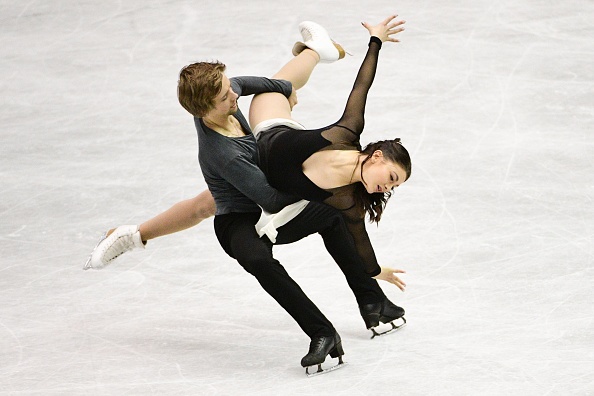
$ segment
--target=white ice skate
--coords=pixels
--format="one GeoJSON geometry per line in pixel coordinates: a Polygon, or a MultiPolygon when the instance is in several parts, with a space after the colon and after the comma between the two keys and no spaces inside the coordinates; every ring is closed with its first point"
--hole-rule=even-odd
{"type": "Polygon", "coordinates": [[[326,30],[319,24],[309,21],[304,21],[299,24],[299,28],[304,42],[296,42],[291,53],[296,56],[307,48],[314,50],[319,55],[321,63],[331,63],[345,57],[346,52],[341,45],[333,41],[326,30]]]}
{"type": "Polygon", "coordinates": [[[111,234],[104,233],[83,267],[84,270],[93,269],[101,269],[110,264],[116,258],[128,251],[138,248],[145,249],[145,244],[142,242],[138,225],[125,225],[116,228],[111,234]]]}

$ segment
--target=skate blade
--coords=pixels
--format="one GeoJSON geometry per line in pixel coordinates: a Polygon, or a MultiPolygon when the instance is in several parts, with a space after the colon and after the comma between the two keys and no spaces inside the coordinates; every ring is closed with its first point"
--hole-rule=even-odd
{"type": "Polygon", "coordinates": [[[345,56],[346,55],[353,56],[353,54],[347,50],[341,45],[339,44],[335,41],[331,39],[332,42],[339,52],[339,60],[344,58],[345,56]]]}
{"type": "Polygon", "coordinates": [[[306,367],[306,374],[308,378],[313,377],[320,375],[329,373],[329,372],[337,370],[344,367],[347,363],[340,360],[339,363],[329,368],[325,369],[321,369],[321,364],[317,365],[318,369],[316,372],[310,373],[308,369],[313,367],[314,368],[317,366],[312,366],[306,367]]]}
{"type": "Polygon", "coordinates": [[[91,261],[93,253],[94,253],[97,248],[107,237],[107,232],[104,232],[98,242],[89,256],[84,266],[83,265],[83,270],[93,269],[92,268],[91,261]]]}
{"type": "Polygon", "coordinates": [[[406,325],[406,319],[403,317],[401,317],[402,323],[399,325],[394,324],[394,321],[390,322],[391,328],[382,332],[378,332],[377,333],[376,328],[371,328],[372,334],[371,339],[376,338],[374,337],[386,335],[396,331],[400,329],[406,325]]]}

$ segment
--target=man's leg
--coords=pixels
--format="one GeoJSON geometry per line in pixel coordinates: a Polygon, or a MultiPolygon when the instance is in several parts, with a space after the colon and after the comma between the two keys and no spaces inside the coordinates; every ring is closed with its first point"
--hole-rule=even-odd
{"type": "Polygon", "coordinates": [[[260,238],[256,232],[254,225],[259,218],[259,214],[245,214],[233,213],[215,217],[215,232],[220,243],[227,254],[237,260],[242,267],[256,278],[265,291],[273,297],[294,319],[306,334],[311,338],[318,336],[333,336],[336,332],[332,324],[306,295],[296,282],[291,278],[284,268],[272,255],[272,245],[266,237],[260,238]]]}
{"type": "Polygon", "coordinates": [[[342,362],[342,357],[344,353],[340,337],[329,321],[306,295],[299,286],[288,274],[279,262],[272,257],[272,245],[266,237],[259,238],[254,226],[259,218],[259,214],[247,214],[233,213],[215,217],[215,232],[224,250],[238,261],[244,269],[255,277],[266,292],[274,298],[294,319],[302,329],[311,339],[308,353],[301,359],[301,366],[306,367],[318,365],[319,371],[328,354],[334,358],[339,358],[339,366],[342,362]]]}

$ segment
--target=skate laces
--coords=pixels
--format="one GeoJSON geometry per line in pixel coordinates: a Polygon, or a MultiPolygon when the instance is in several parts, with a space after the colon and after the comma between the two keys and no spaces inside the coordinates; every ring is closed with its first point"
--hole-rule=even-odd
{"type": "Polygon", "coordinates": [[[308,41],[312,41],[313,39],[313,37],[311,31],[307,28],[302,28],[302,30],[301,32],[303,40],[307,42],[308,41]]]}
{"type": "Polygon", "coordinates": [[[333,41],[326,30],[321,26],[312,23],[302,27],[301,32],[302,38],[307,42],[317,40],[326,40],[333,41]]]}
{"type": "Polygon", "coordinates": [[[124,253],[133,249],[134,245],[132,238],[132,235],[121,235],[117,237],[115,242],[109,246],[104,253],[104,264],[106,264],[118,257],[124,253]]]}
{"type": "Polygon", "coordinates": [[[322,351],[325,343],[326,338],[331,338],[329,337],[319,337],[315,339],[311,343],[310,347],[310,351],[311,353],[315,352],[319,352],[322,351]]]}

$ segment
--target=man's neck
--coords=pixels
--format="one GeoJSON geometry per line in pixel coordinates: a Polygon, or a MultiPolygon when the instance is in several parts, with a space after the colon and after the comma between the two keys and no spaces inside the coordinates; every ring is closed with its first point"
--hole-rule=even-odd
{"type": "Polygon", "coordinates": [[[232,115],[208,115],[202,118],[207,124],[211,125],[215,125],[222,128],[226,128],[228,126],[232,123],[232,115]]]}
{"type": "Polygon", "coordinates": [[[203,120],[208,127],[218,133],[225,136],[232,137],[236,137],[245,136],[245,133],[239,122],[234,119],[233,115],[217,116],[207,116],[203,117],[203,120]]]}

